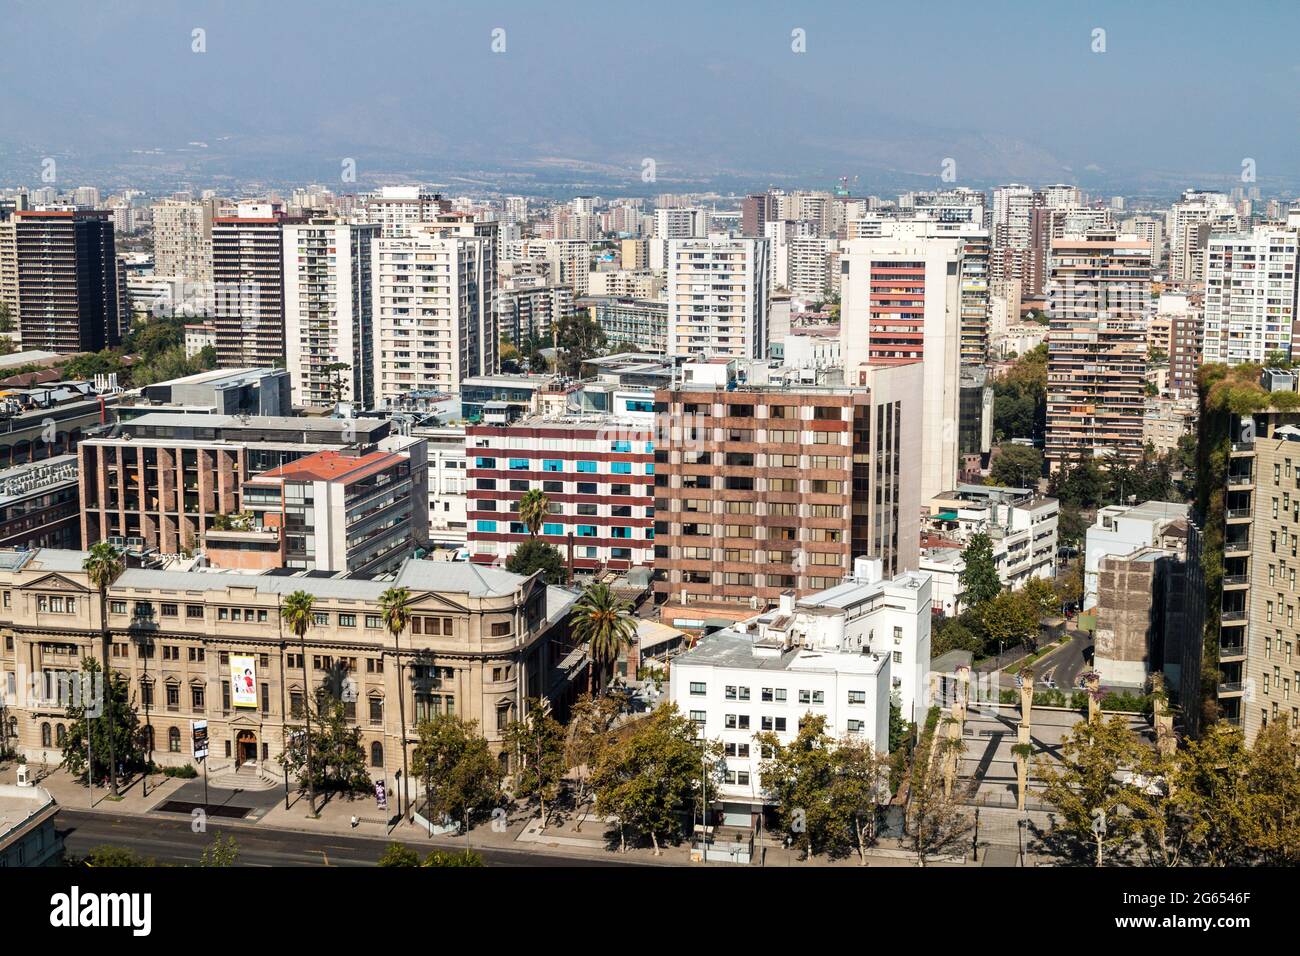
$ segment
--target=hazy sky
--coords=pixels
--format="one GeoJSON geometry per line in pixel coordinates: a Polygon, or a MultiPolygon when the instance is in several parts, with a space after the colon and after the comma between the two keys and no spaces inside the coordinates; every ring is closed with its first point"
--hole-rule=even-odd
{"type": "Polygon", "coordinates": [[[881,170],[937,177],[943,158],[956,159],[959,180],[1134,178],[1163,173],[1201,182],[1238,179],[1243,158],[1255,159],[1261,186],[1300,179],[1296,132],[1300,94],[1299,5],[1289,2],[935,2],[583,2],[436,2],[148,0],[0,0],[0,18],[7,40],[0,62],[0,184],[40,154],[106,161],[144,147],[173,151],[196,139],[248,161],[299,164],[305,180],[337,169],[339,156],[356,157],[360,176],[412,162],[478,164],[488,168],[555,159],[623,170],[648,156],[678,174],[742,171],[761,177],[799,171],[823,177],[881,170]],[[206,53],[191,52],[193,29],[206,30],[206,53]],[[806,54],[790,50],[794,28],[806,31],[806,54]],[[492,29],[505,29],[506,52],[492,53],[492,29]],[[1094,28],[1105,29],[1105,53],[1092,52],[1094,28]]]}

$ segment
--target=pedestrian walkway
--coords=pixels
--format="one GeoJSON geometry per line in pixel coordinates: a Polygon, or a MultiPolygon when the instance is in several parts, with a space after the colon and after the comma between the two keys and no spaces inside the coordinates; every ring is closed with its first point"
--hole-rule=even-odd
{"type": "MultiPolygon", "coordinates": [[[[631,846],[621,853],[616,825],[590,814],[562,811],[551,816],[544,829],[535,809],[506,805],[502,813],[475,826],[467,836],[431,835],[419,824],[394,817],[396,805],[390,794],[388,811],[379,810],[372,795],[350,799],[336,795],[317,798],[317,814],[310,814],[306,796],[292,789],[286,798],[284,791],[243,792],[212,788],[209,780],[208,806],[233,808],[220,818],[263,829],[280,829],[323,834],[347,834],[399,841],[416,849],[503,849],[570,857],[613,858],[644,865],[729,867],[740,865],[716,861],[691,863],[691,843],[663,846],[658,856],[650,846],[631,846]]],[[[202,780],[172,778],[152,773],[146,782],[138,777],[121,785],[120,797],[114,800],[102,787],[94,787],[94,812],[139,815],[182,813],[190,815],[203,807],[202,780]]],[[[819,855],[809,862],[801,859],[798,849],[783,847],[780,836],[767,833],[755,841],[753,866],[860,867],[856,853],[838,860],[819,855]]],[[[81,810],[92,809],[89,789],[63,770],[53,770],[37,781],[61,805],[81,810]]],[[[867,852],[868,866],[916,866],[915,854],[900,839],[884,838],[867,852]]],[[[1016,824],[997,820],[990,807],[981,814],[980,843],[1004,843],[1016,824]]],[[[949,855],[928,860],[928,866],[969,866],[992,865],[970,857],[968,848],[965,855],[949,855]]],[[[0,771],[0,783],[15,783],[16,771],[13,764],[0,771]]]]}

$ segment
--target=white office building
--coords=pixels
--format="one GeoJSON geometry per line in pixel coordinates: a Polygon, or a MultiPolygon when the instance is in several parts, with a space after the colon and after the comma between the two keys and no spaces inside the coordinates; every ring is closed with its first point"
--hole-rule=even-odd
{"type": "Polygon", "coordinates": [[[863,569],[863,577],[796,601],[792,595],[783,596],[780,607],[699,639],[694,648],[672,660],[669,697],[708,739],[719,741],[724,748],[725,772],[721,795],[724,824],[746,826],[766,801],[758,779],[762,756],[753,736],[770,731],[786,744],[797,736],[801,719],[808,714],[825,716],[827,733],[837,739],[851,737],[869,742],[877,752],[888,753],[890,701],[897,696],[905,718],[923,720],[928,698],[930,595],[928,576],[911,571],[889,581],[880,581],[878,561],[874,572],[863,569]]]}

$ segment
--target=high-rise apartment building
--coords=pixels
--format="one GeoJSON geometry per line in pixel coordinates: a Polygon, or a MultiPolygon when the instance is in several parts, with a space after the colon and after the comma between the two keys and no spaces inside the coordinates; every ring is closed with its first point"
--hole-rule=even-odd
{"type": "Polygon", "coordinates": [[[878,364],[893,365],[920,362],[924,369],[921,402],[922,453],[916,477],[924,500],[952,487],[957,477],[960,391],[963,239],[943,234],[932,220],[882,222],[882,234],[876,238],[847,240],[841,258],[841,345],[847,382],[860,383],[864,368],[878,364]]]}
{"type": "Polygon", "coordinates": [[[655,446],[655,589],[658,602],[769,604],[791,589],[802,595],[834,586],[852,574],[854,557],[879,557],[888,576],[918,567],[920,433],[919,400],[923,383],[920,364],[868,368],[861,388],[742,384],[742,363],[687,364],[682,385],[655,392],[655,412],[671,423],[655,446]]]}
{"type": "Polygon", "coordinates": [[[992,196],[990,277],[999,283],[1009,280],[1019,280],[1026,289],[1034,271],[1034,247],[1032,241],[1032,212],[1043,205],[1043,195],[1030,187],[1018,184],[1011,184],[993,189],[992,196]]]}
{"type": "Polygon", "coordinates": [[[649,266],[653,269],[664,269],[668,267],[669,248],[670,240],[684,238],[702,238],[708,236],[709,217],[707,210],[691,207],[658,207],[654,212],[652,236],[649,243],[649,266]]]}
{"type": "Polygon", "coordinates": [[[1258,227],[1246,233],[1209,236],[1206,250],[1203,353],[1205,363],[1264,363],[1272,356],[1289,360],[1298,347],[1292,332],[1296,317],[1298,240],[1296,230],[1279,227],[1258,227]]]}
{"type": "Polygon", "coordinates": [[[286,364],[292,378],[294,403],[312,408],[333,409],[339,402],[351,402],[363,409],[373,407],[375,374],[373,271],[373,245],[380,235],[380,224],[353,225],[334,218],[317,218],[283,227],[286,364]]]}
{"type": "Polygon", "coordinates": [[[667,279],[668,318],[667,353],[722,358],[761,358],[767,356],[771,297],[767,239],[720,238],[669,240],[667,279]]]}
{"type": "Polygon", "coordinates": [[[419,186],[381,187],[378,192],[365,197],[363,204],[365,221],[380,225],[383,237],[390,238],[410,235],[414,227],[421,223],[435,222],[442,215],[451,211],[451,204],[439,194],[430,192],[419,186]]]}
{"type": "Polygon", "coordinates": [[[1052,470],[1079,458],[1113,457],[1134,461],[1142,458],[1147,349],[1146,329],[1152,267],[1150,246],[1133,236],[1121,236],[1112,229],[1052,240],[1048,306],[1050,322],[1047,403],[1046,457],[1052,470]]]}
{"type": "MultiPolygon", "coordinates": [[[[1292,553],[1300,531],[1300,417],[1297,413],[1268,409],[1249,415],[1235,416],[1227,408],[1201,409],[1211,419],[1204,433],[1225,435],[1229,440],[1226,482],[1222,490],[1222,575],[1219,596],[1219,632],[1216,651],[1217,680],[1211,692],[1219,718],[1241,728],[1249,745],[1266,725],[1280,721],[1292,728],[1300,726],[1300,625],[1297,621],[1297,560],[1292,553]]],[[[1295,393],[1296,373],[1267,368],[1260,379],[1267,392],[1295,393]]]]}
{"type": "Polygon", "coordinates": [[[448,215],[443,221],[414,227],[410,236],[379,239],[375,244],[373,290],[375,302],[375,403],[384,408],[398,405],[403,394],[414,391],[458,392],[465,378],[495,373],[497,340],[496,284],[497,266],[494,222],[478,222],[448,215]]]}
{"type": "Polygon", "coordinates": [[[205,284],[213,282],[212,230],[217,210],[217,200],[166,199],[152,206],[154,242],[154,271],[157,276],[176,277],[192,283],[205,284]]]}
{"type": "Polygon", "coordinates": [[[1210,235],[1217,232],[1234,233],[1239,230],[1239,217],[1227,196],[1219,192],[1190,189],[1183,192],[1181,200],[1172,206],[1169,215],[1169,278],[1172,283],[1190,289],[1199,289],[1205,281],[1205,257],[1210,235]]]}
{"type": "Polygon", "coordinates": [[[214,298],[213,308],[218,366],[225,368],[280,366],[285,360],[283,232],[286,219],[272,203],[242,203],[234,216],[220,216],[214,219],[212,233],[214,298]]]}
{"type": "Polygon", "coordinates": [[[7,303],[16,327],[10,335],[26,350],[36,349],[64,353],[97,351],[120,343],[124,324],[122,313],[124,282],[120,277],[110,213],[95,211],[25,211],[14,211],[7,220],[0,222],[0,301],[7,303]]]}

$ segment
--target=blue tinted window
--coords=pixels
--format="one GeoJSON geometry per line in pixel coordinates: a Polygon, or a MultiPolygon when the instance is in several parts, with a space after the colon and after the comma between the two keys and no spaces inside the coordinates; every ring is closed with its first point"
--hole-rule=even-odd
{"type": "Polygon", "coordinates": [[[611,474],[632,474],[631,464],[630,462],[613,462],[611,465],[611,474]]]}
{"type": "Polygon", "coordinates": [[[509,468],[512,470],[527,470],[529,467],[529,459],[521,459],[513,458],[509,460],[509,468]]]}
{"type": "Polygon", "coordinates": [[[550,536],[563,536],[563,528],[562,524],[554,523],[550,523],[542,525],[542,534],[550,536]]]}
{"type": "Polygon", "coordinates": [[[597,463],[593,461],[578,460],[577,465],[577,471],[581,473],[596,473],[597,469],[597,463]]]}
{"type": "Polygon", "coordinates": [[[543,471],[552,472],[559,472],[563,470],[563,464],[562,460],[554,460],[548,459],[543,461],[543,471]]]}
{"type": "Polygon", "coordinates": [[[576,532],[578,537],[592,537],[596,536],[597,530],[595,526],[587,525],[579,525],[576,532]]]}
{"type": "Polygon", "coordinates": [[[479,519],[476,526],[479,532],[495,532],[496,530],[497,522],[493,520],[487,520],[479,519]]]}

